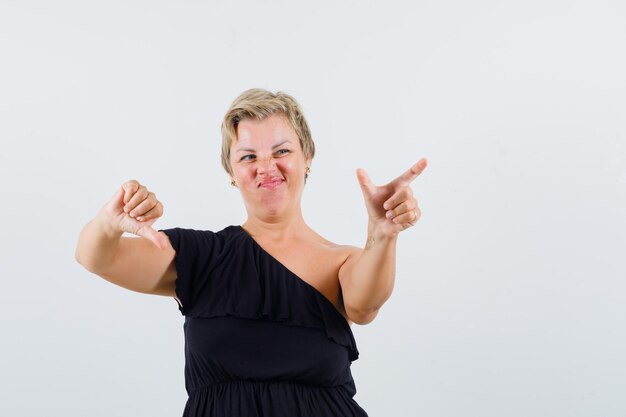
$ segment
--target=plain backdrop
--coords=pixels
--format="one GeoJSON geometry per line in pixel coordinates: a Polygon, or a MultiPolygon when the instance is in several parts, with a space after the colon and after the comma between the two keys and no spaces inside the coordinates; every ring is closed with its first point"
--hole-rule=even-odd
{"type": "Polygon", "coordinates": [[[183,319],[174,299],[130,292],[86,271],[73,259],[79,232],[124,181],[136,179],[156,193],[166,210],[154,228],[183,227],[216,230],[246,220],[241,198],[220,165],[220,121],[234,97],[252,86],[291,93],[302,105],[318,148],[302,203],[306,221],[333,242],[363,246],[366,238],[366,212],[354,170],[362,166],[377,184],[388,182],[425,156],[430,166],[411,184],[423,213],[418,225],[399,235],[395,291],[372,324],[352,327],[361,355],[352,368],[358,392],[354,399],[372,416],[477,417],[626,416],[626,220],[626,6],[623,1],[278,1],[0,1],[0,165],[2,198],[0,416],[180,416],[185,404],[183,319]]]}

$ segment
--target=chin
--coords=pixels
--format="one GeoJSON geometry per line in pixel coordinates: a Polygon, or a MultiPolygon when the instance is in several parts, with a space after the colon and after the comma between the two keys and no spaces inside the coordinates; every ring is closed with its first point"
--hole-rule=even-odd
{"type": "Polygon", "coordinates": [[[279,214],[287,208],[288,204],[287,205],[288,200],[285,195],[280,196],[274,195],[265,195],[256,200],[251,203],[255,212],[260,213],[266,213],[267,215],[274,216],[279,214]]]}
{"type": "Polygon", "coordinates": [[[268,213],[273,215],[277,214],[282,211],[286,208],[286,204],[281,203],[283,202],[271,201],[273,202],[266,202],[259,207],[264,211],[268,212],[268,213]]]}

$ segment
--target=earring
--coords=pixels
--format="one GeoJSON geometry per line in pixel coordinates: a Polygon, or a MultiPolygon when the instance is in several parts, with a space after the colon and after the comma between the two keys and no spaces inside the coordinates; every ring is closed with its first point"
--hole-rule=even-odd
{"type": "Polygon", "coordinates": [[[306,170],[305,175],[305,179],[307,179],[310,173],[310,167],[307,167],[306,170]]]}
{"type": "Polygon", "coordinates": [[[232,179],[230,183],[232,187],[236,187],[235,188],[237,187],[237,183],[236,183],[235,179],[232,179]]]}

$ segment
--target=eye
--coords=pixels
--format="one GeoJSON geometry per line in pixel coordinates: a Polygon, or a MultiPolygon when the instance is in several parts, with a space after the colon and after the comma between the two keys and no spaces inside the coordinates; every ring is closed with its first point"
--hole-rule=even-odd
{"type": "Polygon", "coordinates": [[[276,152],[276,153],[280,155],[284,155],[290,152],[290,150],[286,149],[281,149],[276,152]]]}
{"type": "Polygon", "coordinates": [[[241,159],[240,157],[240,161],[249,160],[251,160],[247,158],[251,157],[249,158],[255,158],[255,155],[251,154],[247,155],[244,155],[241,159]]]}

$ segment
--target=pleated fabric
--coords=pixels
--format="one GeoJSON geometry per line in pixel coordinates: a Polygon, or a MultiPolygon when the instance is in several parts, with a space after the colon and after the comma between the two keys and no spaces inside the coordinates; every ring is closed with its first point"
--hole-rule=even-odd
{"type": "Polygon", "coordinates": [[[268,253],[240,226],[231,225],[218,232],[182,228],[160,229],[167,234],[176,252],[176,291],[180,311],[185,317],[185,384],[189,396],[183,413],[183,417],[286,416],[355,416],[362,417],[368,414],[355,402],[356,387],[350,371],[351,364],[359,355],[353,334],[347,321],[329,300],[314,287],[301,279],[268,253]]]}

